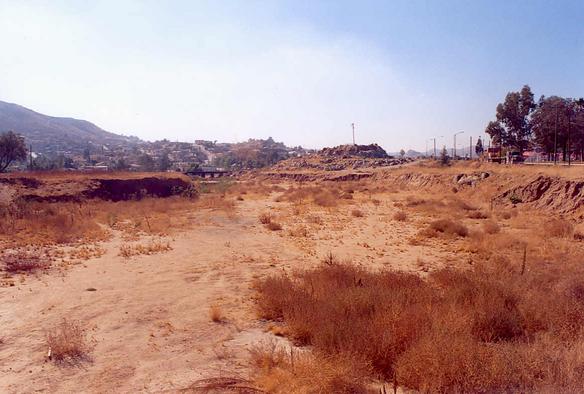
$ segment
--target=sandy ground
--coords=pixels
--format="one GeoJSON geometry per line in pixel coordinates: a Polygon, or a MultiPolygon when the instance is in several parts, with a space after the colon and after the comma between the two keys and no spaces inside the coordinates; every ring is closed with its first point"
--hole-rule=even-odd
{"type": "Polygon", "coordinates": [[[119,235],[102,244],[105,254],[66,270],[17,280],[17,286],[0,288],[0,393],[45,392],[176,392],[203,378],[247,374],[248,348],[259,342],[275,338],[255,316],[252,284],[254,279],[269,274],[314,266],[328,253],[372,267],[389,267],[416,271],[446,264],[464,263],[464,253],[452,254],[437,241],[430,245],[411,246],[407,241],[423,225],[421,217],[399,222],[393,221],[395,195],[376,196],[380,201],[359,200],[331,209],[306,206],[297,213],[289,202],[274,202],[273,197],[238,201],[235,216],[216,211],[205,210],[191,213],[192,228],[168,238],[172,251],[127,259],[118,255],[120,245],[125,242],[119,235]],[[63,318],[78,320],[86,326],[94,347],[90,361],[74,366],[61,366],[46,360],[47,349],[45,333],[63,318]],[[262,211],[272,211],[285,228],[281,231],[269,231],[257,221],[262,211]],[[224,315],[222,323],[211,322],[208,309],[214,304],[219,305],[224,315]],[[290,231],[302,226],[307,228],[307,236],[292,236],[290,231]],[[357,207],[365,213],[365,217],[352,217],[351,210],[357,207]],[[321,224],[307,219],[318,215],[321,224]]]}

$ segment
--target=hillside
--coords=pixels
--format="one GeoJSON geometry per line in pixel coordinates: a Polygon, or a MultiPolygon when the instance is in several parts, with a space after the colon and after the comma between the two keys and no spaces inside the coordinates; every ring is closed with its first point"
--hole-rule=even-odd
{"type": "Polygon", "coordinates": [[[80,153],[90,144],[98,146],[115,146],[126,145],[133,142],[138,142],[137,138],[121,136],[104,130],[90,122],[71,118],[54,117],[41,114],[16,104],[0,101],[0,131],[12,130],[24,136],[26,140],[27,145],[32,144],[35,152],[47,154],[68,153],[80,153]]]}

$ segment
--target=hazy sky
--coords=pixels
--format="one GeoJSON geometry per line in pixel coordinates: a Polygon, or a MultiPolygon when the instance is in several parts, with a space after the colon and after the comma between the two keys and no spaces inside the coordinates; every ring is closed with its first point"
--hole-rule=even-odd
{"type": "Polygon", "coordinates": [[[46,1],[0,0],[0,100],[17,103],[46,114],[87,119],[107,130],[149,139],[238,141],[271,136],[288,144],[319,147],[351,142],[350,122],[357,123],[357,143],[377,142],[390,151],[412,148],[424,150],[427,138],[444,135],[443,143],[451,144],[453,132],[465,131],[464,140],[481,135],[497,104],[509,90],[517,90],[527,82],[538,95],[584,96],[584,1],[445,1],[320,1],[314,0],[266,1],[46,1]]]}

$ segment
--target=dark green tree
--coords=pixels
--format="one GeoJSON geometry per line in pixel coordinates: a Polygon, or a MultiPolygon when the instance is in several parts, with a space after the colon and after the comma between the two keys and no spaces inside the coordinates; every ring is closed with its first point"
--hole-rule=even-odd
{"type": "Polygon", "coordinates": [[[149,155],[145,153],[138,157],[138,163],[143,171],[148,171],[146,172],[154,171],[156,164],[153,158],[149,155]]]}
{"type": "Polygon", "coordinates": [[[24,138],[16,134],[12,131],[8,131],[8,132],[0,134],[0,173],[5,172],[10,165],[15,161],[22,161],[26,159],[27,151],[24,138]]]}
{"type": "Polygon", "coordinates": [[[450,164],[450,159],[445,145],[441,151],[440,157],[440,161],[441,165],[446,166],[450,164]]]}
{"type": "Polygon", "coordinates": [[[172,164],[170,160],[167,152],[164,152],[161,156],[158,161],[158,168],[159,170],[164,172],[171,168],[172,164]]]}
{"type": "Polygon", "coordinates": [[[496,122],[490,122],[485,131],[492,137],[495,142],[507,147],[512,147],[522,152],[528,148],[531,131],[530,115],[536,107],[533,94],[529,86],[525,84],[519,92],[509,92],[506,96],[504,102],[499,104],[496,109],[496,122]]]}
{"type": "Polygon", "coordinates": [[[475,146],[475,152],[477,156],[481,156],[483,154],[484,150],[483,143],[480,137],[479,137],[477,142],[475,146]]]}

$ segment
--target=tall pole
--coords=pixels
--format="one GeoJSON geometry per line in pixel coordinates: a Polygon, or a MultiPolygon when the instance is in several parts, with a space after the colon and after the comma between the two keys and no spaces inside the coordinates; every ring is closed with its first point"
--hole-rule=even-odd
{"type": "Polygon", "coordinates": [[[470,136],[469,154],[471,161],[472,159],[472,150],[473,152],[472,145],[472,136],[470,136]]]}
{"type": "Polygon", "coordinates": [[[465,133],[462,131],[460,132],[458,132],[454,134],[454,138],[453,155],[453,159],[456,159],[456,136],[459,134],[465,133]]]}
{"type": "Polygon", "coordinates": [[[434,150],[434,160],[436,157],[436,139],[434,136],[433,140],[434,150]]]}
{"type": "Polygon", "coordinates": [[[353,145],[357,145],[355,143],[355,123],[350,124],[352,125],[352,129],[353,141],[353,145]]]}
{"type": "Polygon", "coordinates": [[[559,116],[558,107],[556,103],[556,118],[555,125],[554,144],[554,165],[558,164],[557,163],[557,140],[558,124],[558,120],[559,116]]]}
{"type": "Polygon", "coordinates": [[[568,139],[567,143],[568,147],[568,165],[571,166],[571,143],[570,139],[571,135],[571,125],[570,108],[568,108],[568,114],[567,112],[568,122],[568,139]]]}

